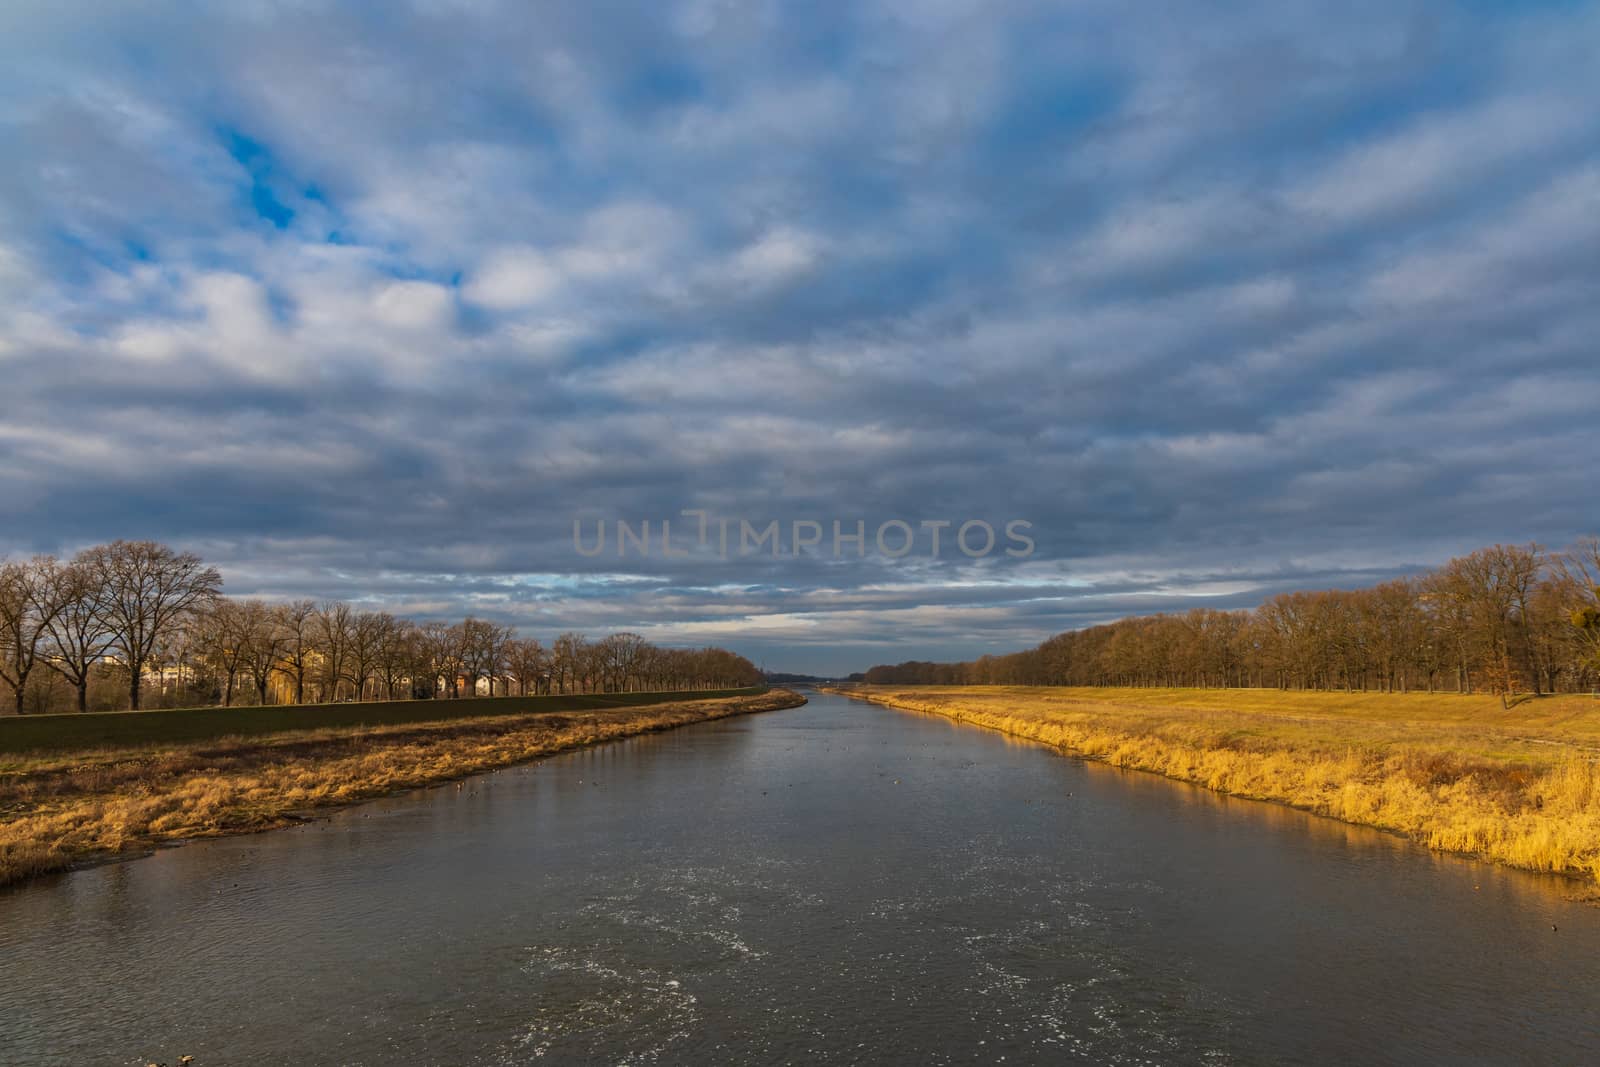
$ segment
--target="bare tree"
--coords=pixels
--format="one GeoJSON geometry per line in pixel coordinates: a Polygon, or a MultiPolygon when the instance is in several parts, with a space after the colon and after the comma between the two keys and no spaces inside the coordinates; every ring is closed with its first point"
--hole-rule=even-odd
{"type": "Polygon", "coordinates": [[[581,633],[567,632],[556,638],[551,655],[553,676],[558,692],[567,693],[575,691],[580,682],[582,666],[587,658],[588,641],[581,633]]]}
{"type": "Polygon", "coordinates": [[[303,704],[305,699],[305,683],[315,657],[314,619],[317,611],[316,603],[306,598],[279,605],[276,611],[278,624],[284,635],[281,672],[287,675],[293,683],[293,704],[303,704]]]}
{"type": "Polygon", "coordinates": [[[507,666],[510,676],[518,685],[519,695],[528,696],[530,687],[537,692],[548,668],[548,660],[542,644],[537,639],[511,639],[507,646],[507,666]]]}
{"type": "Polygon", "coordinates": [[[111,635],[111,646],[129,674],[129,705],[136,711],[140,706],[142,676],[156,648],[190,612],[208,606],[220,593],[222,582],[219,572],[188,551],[181,553],[155,541],[119,541],[89,549],[80,557],[103,591],[102,612],[111,635]]]}
{"type": "Polygon", "coordinates": [[[461,668],[460,651],[461,644],[459,628],[437,621],[431,621],[419,628],[419,659],[427,673],[427,690],[430,696],[437,694],[441,681],[452,697],[458,694],[458,681],[461,668]]]}
{"type": "Polygon", "coordinates": [[[603,677],[602,686],[610,691],[619,692],[627,691],[635,681],[635,673],[646,641],[638,634],[627,631],[606,636],[595,647],[603,677]]]}
{"type": "Polygon", "coordinates": [[[873,667],[862,676],[868,682],[902,684],[1219,685],[1401,690],[1425,687],[1431,694],[1453,674],[1460,693],[1480,689],[1500,695],[1505,703],[1526,684],[1535,695],[1600,683],[1600,538],[1590,538],[1553,560],[1536,545],[1495,545],[1452,560],[1430,573],[1359,590],[1303,591],[1277,595],[1252,611],[1133,617],[1054,636],[1034,649],[961,663],[911,662],[873,667]]]}
{"type": "Polygon", "coordinates": [[[258,701],[263,707],[269,703],[271,675],[279,670],[290,640],[290,634],[284,626],[280,612],[258,601],[251,600],[240,605],[241,655],[242,666],[255,688],[258,701]]]}
{"type": "Polygon", "coordinates": [[[196,646],[207,665],[223,678],[222,703],[224,707],[231,706],[236,683],[247,653],[248,637],[246,630],[248,622],[243,604],[219,597],[214,603],[196,614],[193,627],[196,646]]]}
{"type": "Polygon", "coordinates": [[[1469,673],[1485,681],[1506,703],[1512,687],[1522,680],[1515,662],[1527,648],[1529,601],[1545,562],[1538,546],[1496,545],[1450,561],[1438,573],[1438,587],[1458,606],[1466,630],[1462,644],[1469,673]]]}
{"type": "Polygon", "coordinates": [[[1567,610],[1568,621],[1584,650],[1585,665],[1593,670],[1600,670],[1600,537],[1588,537],[1555,558],[1556,581],[1567,610]]]}
{"type": "Polygon", "coordinates": [[[0,565],[0,676],[13,690],[16,714],[25,713],[26,691],[31,674],[49,648],[49,632],[65,607],[68,591],[62,568],[52,556],[38,556],[27,562],[7,562],[0,565]]]}
{"type": "Polygon", "coordinates": [[[397,624],[394,617],[386,613],[361,612],[352,621],[348,659],[348,675],[355,689],[355,700],[365,700],[367,684],[378,674],[384,651],[385,643],[397,624]]]}
{"type": "MultiPolygon", "coordinates": [[[[404,619],[392,621],[392,625],[380,633],[379,670],[388,699],[395,699],[404,686],[406,698],[416,697],[420,679],[428,673],[426,658],[421,648],[421,633],[416,624],[404,619]]],[[[427,693],[432,695],[433,685],[428,684],[427,693]]]]}
{"type": "Polygon", "coordinates": [[[23,562],[0,561],[0,679],[9,685],[19,712],[65,703],[57,674],[75,689],[77,710],[88,710],[90,685],[107,667],[127,672],[128,705],[137,708],[156,699],[145,691],[159,677],[163,704],[184,700],[232,705],[246,684],[262,706],[272,701],[274,674],[288,679],[295,703],[305,703],[309,680],[327,700],[435,696],[443,686],[455,697],[464,683],[474,695],[482,678],[491,696],[512,693],[630,691],[653,687],[742,684],[756,673],[747,660],[716,649],[678,650],[656,648],[635,633],[615,633],[594,642],[573,631],[560,636],[548,651],[537,639],[519,639],[513,627],[473,617],[453,626],[437,622],[421,625],[380,612],[356,612],[346,603],[302,600],[276,605],[223,598],[219,573],[194,556],[155,542],[118,541],[86,550],[65,566],[46,556],[23,562]],[[35,667],[46,664],[49,687],[40,687],[35,667]]]}
{"type": "Polygon", "coordinates": [[[321,656],[320,670],[323,702],[337,701],[339,684],[346,677],[354,636],[354,613],[348,604],[341,602],[327,602],[320,607],[313,618],[318,651],[321,656]]]}
{"type": "Polygon", "coordinates": [[[93,670],[104,658],[111,644],[111,633],[104,619],[103,591],[90,568],[76,559],[59,570],[61,609],[45,628],[49,637],[49,647],[45,663],[63,677],[75,690],[77,711],[88,711],[88,689],[93,670]]]}
{"type": "Polygon", "coordinates": [[[488,683],[488,695],[493,696],[496,679],[504,676],[504,666],[507,654],[507,644],[514,632],[509,628],[469,616],[459,627],[459,648],[462,670],[466,679],[469,696],[475,696],[477,679],[484,678],[488,683]]]}

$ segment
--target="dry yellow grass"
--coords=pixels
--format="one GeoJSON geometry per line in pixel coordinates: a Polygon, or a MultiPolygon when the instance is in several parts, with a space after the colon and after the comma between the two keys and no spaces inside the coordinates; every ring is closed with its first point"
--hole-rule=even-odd
{"type": "Polygon", "coordinates": [[[761,695],[601,710],[362,728],[346,728],[160,746],[17,756],[0,763],[0,885],[66,867],[84,859],[182,839],[261,830],[294,821],[304,811],[361,800],[397,790],[453,779],[598,742],[732,715],[795,706],[804,700],[789,691],[777,690],[761,695]]]}
{"type": "Polygon", "coordinates": [[[1580,877],[1592,895],[1600,884],[1600,701],[1586,696],[1547,697],[1501,709],[1498,698],[1455,695],[1282,692],[1271,690],[880,686],[838,690],[889,706],[931,713],[1053,745],[1121,767],[1150,771],[1237,796],[1283,803],[1319,814],[1400,833],[1436,849],[1468,853],[1511,866],[1580,877]]]}

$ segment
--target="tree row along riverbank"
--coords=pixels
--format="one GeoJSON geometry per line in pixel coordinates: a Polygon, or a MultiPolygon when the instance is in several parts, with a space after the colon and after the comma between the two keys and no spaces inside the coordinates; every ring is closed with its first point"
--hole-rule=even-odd
{"type": "Polygon", "coordinates": [[[1516,868],[1572,876],[1589,900],[1600,899],[1600,701],[1579,695],[1526,700],[1507,710],[1488,696],[1064,687],[848,687],[827,687],[830,692],[901,709],[934,714],[1054,746],[1120,767],[1148,771],[1236,796],[1287,804],[1310,812],[1405,835],[1434,849],[1471,854],[1516,868]]]}
{"type": "Polygon", "coordinates": [[[230,737],[183,743],[162,743],[0,757],[0,886],[95,859],[187,839],[262,830],[302,820],[307,812],[508,766],[590,744],[736,715],[799,706],[805,698],[787,689],[757,694],[566,712],[451,719],[446,721],[294,731],[256,738],[230,737]]]}

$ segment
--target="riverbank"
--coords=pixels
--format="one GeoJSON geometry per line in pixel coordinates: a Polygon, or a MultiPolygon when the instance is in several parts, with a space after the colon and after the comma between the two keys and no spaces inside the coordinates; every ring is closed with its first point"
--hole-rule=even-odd
{"type": "Polygon", "coordinates": [[[1570,875],[1588,899],[1600,899],[1600,702],[1584,695],[1530,699],[1504,710],[1495,696],[1168,689],[1001,687],[900,687],[830,687],[828,691],[905,710],[929,713],[1055,746],[1115,766],[1152,772],[1236,796],[1280,803],[1334,818],[1405,835],[1434,849],[1471,854],[1519,869],[1570,875]]]}
{"type": "Polygon", "coordinates": [[[764,694],[559,713],[484,717],[372,727],[351,727],[295,731],[259,738],[232,737],[189,743],[98,748],[84,751],[23,754],[0,758],[0,886],[91,860],[193,838],[258,831],[303,820],[309,812],[454,779],[609,740],[736,715],[796,706],[805,698],[785,689],[764,694]]]}
{"type": "Polygon", "coordinates": [[[14,716],[0,714],[0,757],[29,751],[141,746],[197,742],[343,727],[370,727],[614,708],[755,695],[765,691],[764,687],[713,690],[561,694],[247,706],[14,716]]]}

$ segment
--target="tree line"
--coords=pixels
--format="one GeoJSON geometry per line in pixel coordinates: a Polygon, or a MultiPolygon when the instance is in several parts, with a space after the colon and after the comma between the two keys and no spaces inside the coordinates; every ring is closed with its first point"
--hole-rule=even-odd
{"type": "Polygon", "coordinates": [[[266,704],[472,696],[714,689],[760,684],[760,671],[745,658],[720,648],[677,649],[655,646],[634,633],[615,633],[595,641],[576,631],[562,634],[548,644],[518,636],[515,628],[472,617],[456,623],[412,620],[335,601],[269,602],[225,597],[219,572],[196,556],[154,541],[119,541],[87,549],[66,561],[43,555],[24,560],[0,560],[0,678],[16,712],[64,710],[68,703],[79,711],[147,707],[147,688],[157,683],[162,704],[266,704]]]}
{"type": "Polygon", "coordinates": [[[876,666],[856,678],[874,684],[1274,687],[1288,689],[1490,692],[1507,701],[1512,694],[1588,690],[1600,683],[1600,538],[1588,538],[1566,552],[1549,553],[1537,545],[1495,545],[1449,561],[1433,571],[1356,590],[1299,591],[1279,594],[1253,610],[1231,611],[1197,608],[1185,613],[1139,616],[1053,636],[1031,650],[956,663],[911,662],[876,666]]]}

